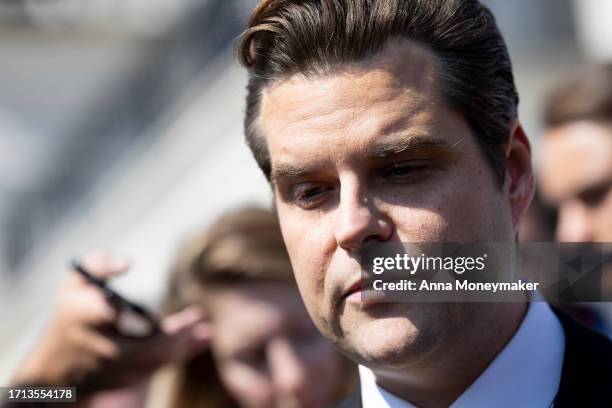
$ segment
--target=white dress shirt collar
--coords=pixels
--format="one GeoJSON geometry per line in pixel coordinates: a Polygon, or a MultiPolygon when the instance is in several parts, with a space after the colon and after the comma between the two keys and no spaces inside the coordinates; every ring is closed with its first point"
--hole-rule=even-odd
{"type": "MultiPolygon", "coordinates": [[[[542,301],[535,301],[530,303],[528,311],[517,332],[502,351],[466,391],[452,404],[449,408],[483,408],[487,407],[510,408],[519,407],[547,408],[551,406],[558,390],[561,376],[565,346],[565,338],[562,326],[546,302],[542,301]]],[[[377,385],[372,371],[363,366],[359,366],[363,408],[415,408],[415,406],[393,395],[377,385]]]]}

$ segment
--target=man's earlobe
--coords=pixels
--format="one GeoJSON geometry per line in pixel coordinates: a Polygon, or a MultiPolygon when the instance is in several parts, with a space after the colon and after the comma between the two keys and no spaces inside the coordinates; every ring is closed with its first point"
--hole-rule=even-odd
{"type": "Polygon", "coordinates": [[[505,148],[506,166],[506,176],[505,189],[508,195],[509,204],[512,211],[513,221],[514,226],[518,227],[519,222],[523,214],[530,204],[535,192],[535,182],[531,158],[531,147],[528,138],[518,120],[514,119],[510,125],[509,132],[510,130],[509,140],[505,148]]]}

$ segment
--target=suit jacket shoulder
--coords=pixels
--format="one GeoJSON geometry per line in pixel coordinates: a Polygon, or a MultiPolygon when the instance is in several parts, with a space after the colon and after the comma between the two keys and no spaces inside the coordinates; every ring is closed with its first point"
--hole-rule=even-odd
{"type": "Polygon", "coordinates": [[[559,390],[555,402],[555,407],[561,408],[568,407],[612,407],[612,342],[605,337],[590,330],[559,310],[554,310],[564,329],[566,341],[563,366],[559,390]]]}

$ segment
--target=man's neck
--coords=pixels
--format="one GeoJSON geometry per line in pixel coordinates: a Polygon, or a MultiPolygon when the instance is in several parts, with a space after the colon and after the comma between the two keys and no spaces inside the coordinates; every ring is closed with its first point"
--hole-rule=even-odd
{"type": "Polygon", "coordinates": [[[374,370],[378,385],[395,395],[421,408],[448,407],[477,379],[514,336],[526,314],[528,303],[493,303],[485,306],[491,310],[489,317],[470,332],[466,330],[460,335],[454,337],[421,362],[402,370],[374,370]]]}

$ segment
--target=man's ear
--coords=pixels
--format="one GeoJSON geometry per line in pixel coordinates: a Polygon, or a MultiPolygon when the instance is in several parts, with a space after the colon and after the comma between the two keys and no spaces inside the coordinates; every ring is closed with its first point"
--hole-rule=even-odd
{"type": "Polygon", "coordinates": [[[518,120],[514,118],[510,124],[509,132],[510,130],[509,141],[505,147],[506,169],[506,177],[504,185],[504,190],[507,194],[508,200],[512,213],[514,227],[517,229],[521,218],[531,202],[533,198],[535,190],[535,182],[531,158],[531,147],[528,138],[518,120]]]}

